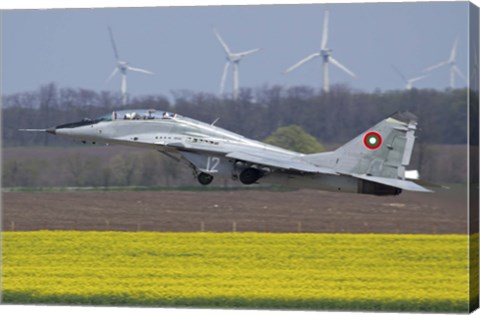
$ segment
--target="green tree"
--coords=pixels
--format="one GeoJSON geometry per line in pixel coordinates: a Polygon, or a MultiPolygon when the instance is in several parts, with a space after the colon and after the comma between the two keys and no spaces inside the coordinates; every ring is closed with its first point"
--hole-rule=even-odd
{"type": "Polygon", "coordinates": [[[96,186],[102,183],[100,175],[101,169],[100,161],[97,157],[85,156],[80,153],[76,153],[68,156],[64,159],[65,167],[68,173],[70,174],[73,181],[73,185],[77,187],[86,186],[96,186]]]}
{"type": "Polygon", "coordinates": [[[290,125],[290,126],[278,128],[274,133],[264,140],[266,143],[297,152],[308,154],[309,153],[317,153],[325,151],[323,145],[317,141],[314,137],[309,134],[300,127],[295,125],[290,125]]]}

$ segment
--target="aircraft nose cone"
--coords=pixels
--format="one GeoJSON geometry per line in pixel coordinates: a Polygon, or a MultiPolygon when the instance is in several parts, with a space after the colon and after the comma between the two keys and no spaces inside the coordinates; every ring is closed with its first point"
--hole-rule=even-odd
{"type": "Polygon", "coordinates": [[[45,132],[53,134],[55,135],[56,133],[56,128],[54,127],[52,127],[45,130],[47,131],[45,132]]]}

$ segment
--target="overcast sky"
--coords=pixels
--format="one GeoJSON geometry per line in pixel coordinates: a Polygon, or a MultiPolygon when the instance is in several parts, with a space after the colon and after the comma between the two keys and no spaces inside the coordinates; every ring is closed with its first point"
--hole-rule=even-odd
{"type": "MultiPolygon", "coordinates": [[[[424,68],[448,59],[454,40],[458,37],[457,66],[467,76],[468,2],[443,2],[439,3],[304,4],[292,5],[230,6],[96,9],[19,10],[3,12],[2,43],[2,84],[4,94],[38,89],[40,85],[52,82],[65,87],[120,91],[120,76],[104,83],[116,65],[107,30],[108,24],[112,27],[121,59],[128,61],[131,65],[153,71],[155,75],[128,72],[128,90],[132,95],[161,94],[170,95],[170,91],[184,89],[200,92],[218,93],[221,75],[225,61],[225,53],[212,33],[212,26],[216,27],[232,51],[243,51],[260,47],[259,52],[246,57],[240,64],[240,87],[256,87],[279,84],[284,86],[307,85],[320,88],[322,84],[321,60],[317,59],[284,76],[282,72],[301,59],[319,50],[325,9],[330,10],[330,29],[328,46],[333,49],[333,56],[358,75],[358,79],[353,79],[339,69],[330,67],[330,79],[332,83],[345,83],[356,89],[370,91],[377,89],[386,90],[403,88],[404,83],[392,68],[393,64],[408,77],[418,76],[424,68]]],[[[445,67],[431,73],[429,77],[417,83],[416,87],[443,89],[449,86],[449,68],[445,67]]],[[[231,91],[231,73],[227,80],[226,91],[231,91]]],[[[466,82],[457,77],[457,87],[465,86],[466,82]]]]}

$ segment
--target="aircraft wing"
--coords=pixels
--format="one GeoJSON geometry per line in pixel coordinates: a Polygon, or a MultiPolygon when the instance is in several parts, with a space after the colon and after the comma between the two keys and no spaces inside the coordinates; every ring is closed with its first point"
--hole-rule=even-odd
{"type": "Polygon", "coordinates": [[[434,192],[430,190],[411,181],[404,180],[392,178],[388,178],[372,176],[355,174],[351,174],[353,177],[361,179],[394,187],[409,191],[424,192],[434,192]]]}
{"type": "Polygon", "coordinates": [[[263,165],[264,166],[277,168],[281,169],[312,173],[319,173],[326,174],[339,175],[334,170],[329,168],[319,167],[309,163],[297,160],[290,158],[291,157],[286,158],[279,156],[272,157],[270,156],[267,157],[256,154],[240,152],[233,152],[226,154],[226,157],[246,162],[263,165]]]}

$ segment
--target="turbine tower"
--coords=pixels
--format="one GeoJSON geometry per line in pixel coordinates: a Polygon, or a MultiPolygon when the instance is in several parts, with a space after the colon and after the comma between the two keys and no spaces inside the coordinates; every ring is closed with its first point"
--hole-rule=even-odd
{"type": "Polygon", "coordinates": [[[124,61],[119,58],[118,50],[117,50],[112,31],[110,27],[108,27],[110,37],[112,46],[117,63],[115,68],[108,78],[107,82],[111,80],[119,71],[122,77],[121,83],[122,105],[126,105],[127,101],[127,70],[149,74],[153,74],[153,72],[144,69],[138,68],[133,67],[128,64],[128,62],[124,61]]]}
{"type": "Polygon", "coordinates": [[[465,76],[463,74],[457,66],[456,63],[456,56],[458,39],[455,39],[450,55],[449,59],[446,60],[439,63],[426,68],[423,72],[429,72],[447,65],[450,66],[450,88],[454,89],[455,85],[455,74],[456,74],[465,80],[466,80],[465,76]]]}
{"type": "Polygon", "coordinates": [[[227,61],[225,64],[223,73],[221,78],[220,89],[220,94],[223,94],[225,82],[230,64],[233,64],[233,99],[236,100],[238,99],[239,91],[239,62],[246,56],[253,53],[258,51],[260,49],[254,49],[242,52],[236,53],[231,52],[229,48],[223,40],[219,33],[218,33],[216,29],[213,29],[215,35],[220,43],[224,49],[226,56],[227,61]]]}
{"type": "Polygon", "coordinates": [[[409,79],[408,79],[394,66],[392,66],[393,68],[397,73],[405,84],[405,89],[407,90],[411,90],[413,87],[413,83],[417,81],[421,80],[427,77],[429,75],[425,75],[416,77],[409,79]]]}
{"type": "Polygon", "coordinates": [[[332,57],[332,49],[327,47],[328,37],[328,29],[329,11],[325,10],[324,19],[323,32],[321,44],[320,51],[314,53],[306,57],[286,70],[285,73],[289,73],[290,72],[311,60],[312,60],[318,57],[322,57],[323,63],[323,91],[328,94],[329,91],[329,65],[330,63],[335,66],[342,70],[354,78],[356,78],[355,74],[345,66],[343,65],[337,60],[332,57]]]}

